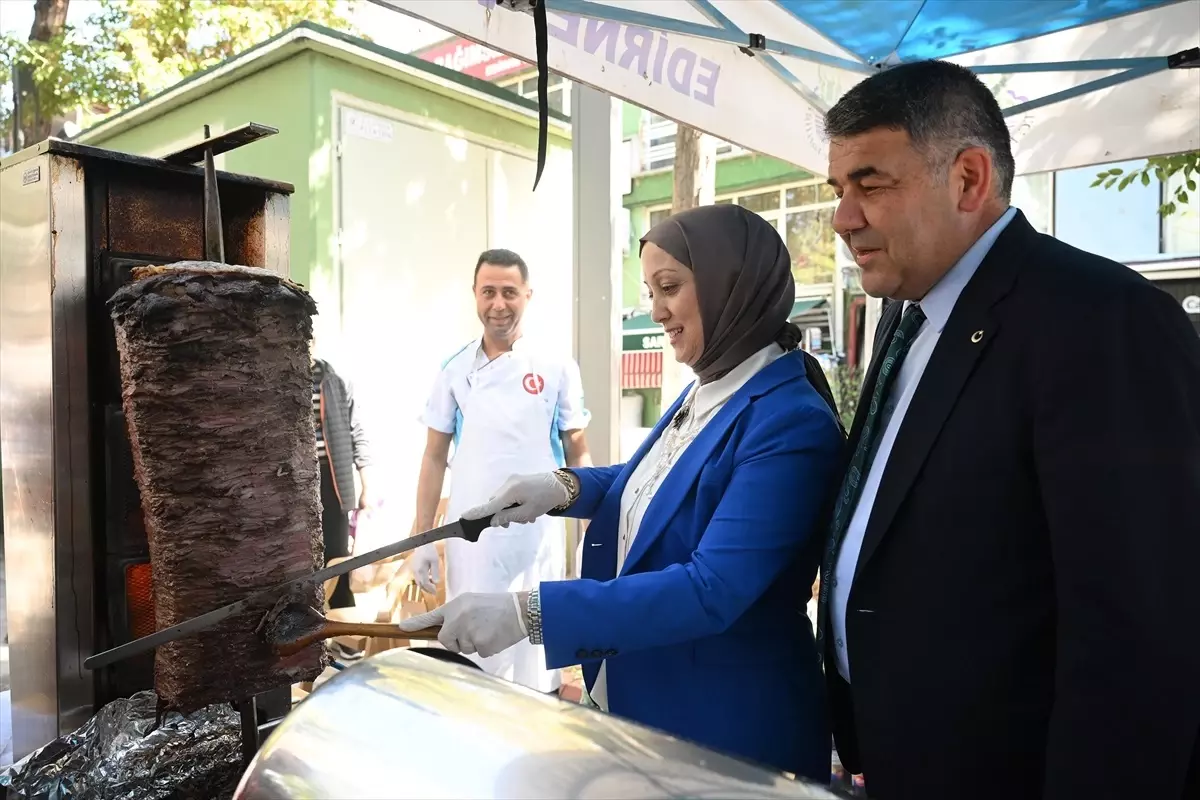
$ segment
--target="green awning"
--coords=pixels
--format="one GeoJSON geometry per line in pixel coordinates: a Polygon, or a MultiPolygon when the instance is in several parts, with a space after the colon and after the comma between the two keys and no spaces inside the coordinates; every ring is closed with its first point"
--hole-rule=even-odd
{"type": "Polygon", "coordinates": [[[623,321],[623,352],[655,351],[662,350],[665,342],[665,336],[662,326],[654,322],[648,314],[636,314],[623,321]]]}
{"type": "Polygon", "coordinates": [[[622,326],[625,333],[638,332],[645,330],[657,330],[661,331],[661,326],[654,322],[649,313],[635,314],[623,320],[622,326]]]}
{"type": "Polygon", "coordinates": [[[827,298],[804,298],[795,302],[790,313],[789,318],[790,319],[808,311],[824,308],[829,304],[827,298]]]}

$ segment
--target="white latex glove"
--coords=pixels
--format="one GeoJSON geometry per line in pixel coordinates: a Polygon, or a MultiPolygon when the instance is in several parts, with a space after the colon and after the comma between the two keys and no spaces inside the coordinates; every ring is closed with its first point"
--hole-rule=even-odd
{"type": "Polygon", "coordinates": [[[440,561],[435,544],[431,543],[422,546],[413,551],[409,557],[407,565],[411,570],[415,581],[422,590],[430,594],[436,594],[436,585],[439,581],[440,575],[440,561]]]}
{"type": "Polygon", "coordinates": [[[491,526],[507,528],[510,523],[530,523],[570,500],[568,489],[553,472],[512,476],[497,491],[488,502],[463,512],[461,518],[471,520],[493,517],[491,526]],[[514,508],[506,508],[515,504],[514,508]]]}
{"type": "Polygon", "coordinates": [[[470,654],[477,653],[484,658],[496,655],[528,637],[517,593],[467,593],[432,611],[410,618],[400,623],[400,628],[406,632],[442,625],[438,640],[446,649],[457,653],[470,654]]]}

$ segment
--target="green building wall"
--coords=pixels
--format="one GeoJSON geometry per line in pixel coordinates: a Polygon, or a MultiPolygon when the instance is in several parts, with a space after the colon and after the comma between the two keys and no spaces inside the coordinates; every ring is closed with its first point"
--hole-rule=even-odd
{"type": "MultiPolygon", "coordinates": [[[[467,133],[515,144],[527,150],[536,150],[536,121],[501,113],[478,100],[449,96],[373,68],[307,49],[292,57],[249,73],[246,77],[155,117],[110,135],[102,129],[82,137],[89,144],[142,155],[161,153],[166,147],[199,137],[206,123],[221,132],[252,121],[279,128],[280,134],[224,154],[224,170],[289,182],[296,187],[291,200],[290,250],[292,279],[307,285],[332,271],[336,254],[333,172],[334,168],[334,95],[346,95],[416,116],[429,118],[467,133]]],[[[638,305],[642,280],[636,242],[645,233],[649,208],[671,204],[674,177],[670,169],[636,176],[622,204],[630,211],[630,240],[623,264],[623,306],[638,305]]],[[[754,153],[721,159],[717,164],[716,193],[720,195],[808,179],[812,175],[780,160],[754,153]]],[[[644,111],[632,104],[622,103],[622,137],[637,137],[644,111]]],[[[569,136],[551,128],[551,146],[569,147],[569,136]]],[[[404,64],[416,59],[361,43],[404,64]]],[[[443,77],[454,73],[434,68],[443,77]]],[[[473,79],[454,76],[473,86],[473,79]]]]}
{"type": "MultiPolygon", "coordinates": [[[[258,70],[237,81],[110,136],[102,129],[81,138],[89,144],[136,154],[158,154],[172,144],[200,137],[205,123],[221,132],[253,121],[280,129],[279,134],[224,154],[224,170],[289,182],[295,186],[290,208],[290,270],[292,279],[306,285],[332,272],[336,251],[333,177],[335,166],[334,119],[336,96],[345,96],[435,121],[469,135],[507,142],[534,152],[537,146],[537,119],[519,117],[513,112],[488,106],[487,102],[442,89],[436,91],[391,73],[307,49],[293,57],[258,70]]],[[[549,145],[570,148],[569,135],[552,127],[549,145]]],[[[438,74],[495,92],[494,87],[438,69],[438,74]]]]}

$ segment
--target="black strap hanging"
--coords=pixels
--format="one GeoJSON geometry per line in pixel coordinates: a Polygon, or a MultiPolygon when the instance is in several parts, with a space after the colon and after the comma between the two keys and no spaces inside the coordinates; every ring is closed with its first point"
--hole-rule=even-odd
{"type": "Polygon", "coordinates": [[[548,139],[548,29],[546,0],[532,0],[532,9],[534,21],[536,54],[538,77],[538,110],[539,122],[537,163],[534,186],[535,191],[541,179],[546,160],[548,139]]]}

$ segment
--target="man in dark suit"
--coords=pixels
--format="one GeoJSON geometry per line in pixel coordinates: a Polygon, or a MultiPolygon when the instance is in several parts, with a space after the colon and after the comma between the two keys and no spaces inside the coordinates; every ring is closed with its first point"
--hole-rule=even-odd
{"type": "Polygon", "coordinates": [[[1200,342],[1177,303],[1126,267],[1037,233],[1009,202],[1014,170],[1008,131],[995,98],[968,70],[946,63],[925,61],[878,72],[849,91],[827,115],[830,182],[841,200],[833,224],[855,256],[868,294],[890,298],[850,438],[848,467],[835,504],[822,576],[818,627],[835,716],[836,746],[847,768],[865,773],[868,795],[885,800],[956,798],[1076,800],[1200,797],[1200,342]]]}

